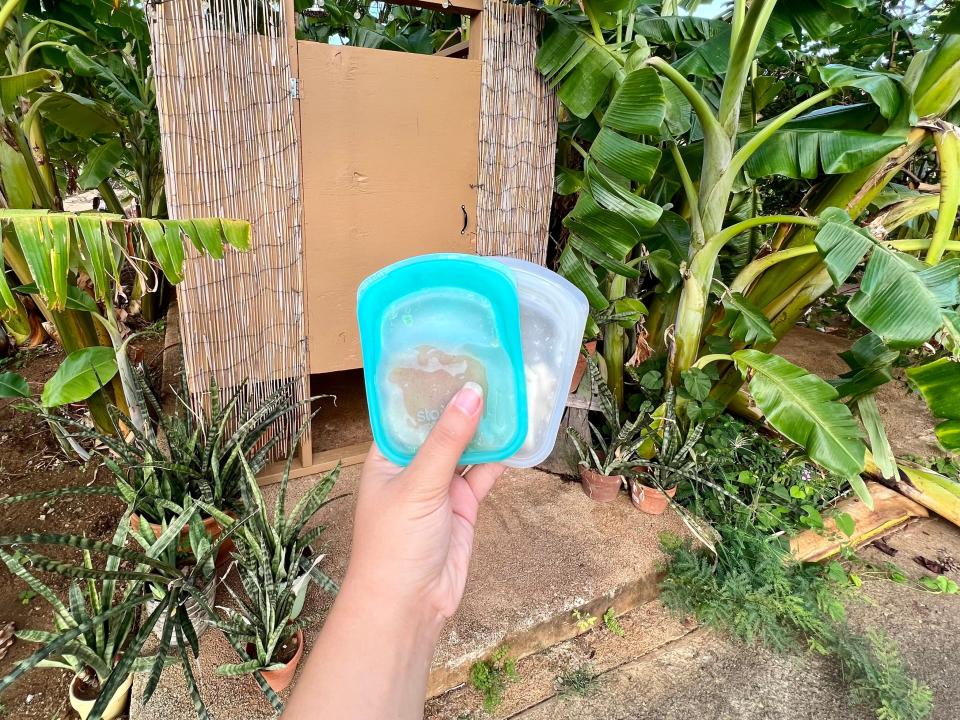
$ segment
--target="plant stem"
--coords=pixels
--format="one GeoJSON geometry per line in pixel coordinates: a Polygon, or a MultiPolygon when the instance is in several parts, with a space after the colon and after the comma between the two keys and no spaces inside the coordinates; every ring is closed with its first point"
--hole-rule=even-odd
{"type": "Polygon", "coordinates": [[[29,137],[32,149],[36,152],[37,165],[53,203],[50,209],[58,211],[62,209],[62,201],[56,175],[51,165],[41,123],[33,122],[29,129],[29,137]]]}
{"type": "MultiPolygon", "coordinates": [[[[603,351],[607,372],[607,383],[614,398],[618,409],[622,408],[624,399],[624,370],[625,332],[618,322],[607,322],[604,328],[603,351]]],[[[608,299],[611,303],[625,296],[626,290],[627,278],[615,273],[611,278],[608,294],[608,299]]]]}
{"type": "Polygon", "coordinates": [[[1,32],[15,12],[18,6],[22,4],[22,0],[7,0],[0,8],[0,30],[1,32]]]}
{"type": "Polygon", "coordinates": [[[736,49],[736,45],[740,35],[746,12],[746,0],[734,0],[733,7],[733,11],[731,24],[730,55],[732,56],[736,49]]]}
{"type": "Polygon", "coordinates": [[[743,232],[757,226],[768,224],[792,224],[819,227],[819,218],[794,215],[772,215],[748,218],[724,229],[709,239],[702,250],[708,255],[712,253],[715,261],[717,255],[728,242],[743,232]]]}
{"type": "Polygon", "coordinates": [[[599,44],[605,46],[606,42],[604,38],[598,21],[591,8],[589,3],[584,3],[583,6],[584,11],[590,22],[595,38],[599,44]]]}
{"type": "Polygon", "coordinates": [[[14,138],[17,148],[24,160],[30,177],[35,201],[40,208],[54,209],[55,204],[37,164],[28,140],[21,127],[13,119],[7,119],[6,124],[8,130],[14,138]]]}
{"type": "MultiPolygon", "coordinates": [[[[885,244],[903,252],[915,252],[929,248],[932,244],[932,240],[928,238],[920,238],[918,239],[903,239],[892,241],[886,241],[885,244]]],[[[960,251],[960,241],[948,241],[943,244],[943,251],[949,251],[956,252],[960,251]]]]}
{"type": "Polygon", "coordinates": [[[913,218],[937,209],[940,203],[939,194],[927,194],[925,195],[912,197],[889,206],[870,218],[868,224],[878,235],[883,236],[913,218]]]}
{"type": "Polygon", "coordinates": [[[952,234],[960,204],[960,144],[960,134],[956,127],[943,122],[944,127],[941,131],[934,133],[934,140],[939,160],[940,180],[941,187],[937,221],[935,225],[929,249],[925,257],[925,262],[929,265],[936,265],[943,256],[946,244],[952,234]]]}
{"type": "Polygon", "coordinates": [[[731,292],[745,292],[754,281],[764,272],[771,267],[786,260],[799,256],[818,252],[815,245],[809,244],[776,252],[753,261],[744,267],[737,275],[730,287],[731,292]]]}
{"type": "Polygon", "coordinates": [[[31,56],[35,51],[44,47],[58,47],[62,49],[68,49],[70,46],[65,43],[54,41],[42,41],[31,46],[24,52],[19,61],[17,69],[19,73],[23,73],[27,71],[28,66],[28,62],[31,56]]]}
{"type": "Polygon", "coordinates": [[[635,12],[631,12],[628,18],[625,34],[625,44],[629,44],[633,40],[634,32],[635,12]]]}
{"type": "Polygon", "coordinates": [[[674,350],[668,362],[668,374],[676,383],[681,372],[690,368],[696,360],[706,314],[708,295],[718,254],[725,244],[741,233],[755,226],[774,223],[791,223],[816,226],[820,223],[816,218],[787,215],[775,215],[749,218],[724,229],[709,239],[701,249],[694,254],[684,283],[676,321],[674,350]]]}
{"type": "Polygon", "coordinates": [[[585,160],[589,157],[588,153],[575,139],[571,137],[569,141],[571,145],[585,160]]]}
{"type": "Polygon", "coordinates": [[[701,357],[694,363],[693,367],[701,369],[713,362],[732,362],[733,358],[729,354],[723,353],[717,353],[715,354],[709,354],[701,357]]]}
{"type": "Polygon", "coordinates": [[[700,216],[698,192],[686,167],[676,142],[671,140],[668,145],[678,171],[687,200],[690,207],[691,227],[691,233],[695,246],[701,246],[705,240],[700,216]]]}
{"type": "Polygon", "coordinates": [[[690,103],[694,110],[703,128],[705,135],[714,134],[723,135],[721,127],[708,102],[685,77],[662,58],[654,56],[647,59],[644,64],[655,68],[676,86],[690,103]]]}
{"type": "MultiPolygon", "coordinates": [[[[760,39],[776,4],[776,0],[754,0],[746,10],[738,29],[735,41],[731,40],[731,53],[723,82],[717,118],[722,131],[729,138],[734,138],[737,132],[742,98],[751,65],[755,56],[760,39]]],[[[736,20],[736,6],[734,11],[736,20]]]]}
{"type": "MultiPolygon", "coordinates": [[[[25,48],[30,47],[34,37],[42,30],[50,26],[62,27],[72,33],[83,37],[91,41],[94,41],[90,34],[70,24],[57,20],[48,19],[40,22],[35,25],[24,35],[21,46],[25,48]]],[[[0,24],[1,29],[3,24],[0,24]]]]}
{"type": "MultiPolygon", "coordinates": [[[[685,77],[660,57],[651,57],[644,64],[655,68],[678,88],[691,104],[699,119],[704,133],[704,145],[702,167],[700,175],[700,191],[706,190],[706,196],[698,199],[702,236],[709,237],[721,228],[732,185],[732,176],[726,175],[725,170],[728,166],[733,152],[733,141],[724,132],[708,102],[685,77]]],[[[691,255],[699,249],[697,242],[691,242],[690,249],[691,255]]]]}
{"type": "Polygon", "coordinates": [[[112,213],[118,214],[125,217],[125,211],[122,204],[116,194],[109,182],[106,178],[96,187],[107,204],[108,210],[112,213]]]}

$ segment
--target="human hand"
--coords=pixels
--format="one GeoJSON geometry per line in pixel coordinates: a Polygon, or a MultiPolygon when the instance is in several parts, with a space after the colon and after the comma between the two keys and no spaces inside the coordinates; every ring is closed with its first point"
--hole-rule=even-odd
{"type": "Polygon", "coordinates": [[[437,628],[454,613],[462,598],[474,539],[474,528],[480,504],[504,469],[499,463],[477,466],[460,476],[456,465],[479,425],[483,404],[482,389],[474,383],[467,383],[450,402],[411,464],[406,469],[396,466],[383,457],[374,445],[368,455],[362,473],[357,505],[352,554],[344,586],[365,588],[361,593],[373,592],[390,602],[425,613],[426,623],[437,628]]]}

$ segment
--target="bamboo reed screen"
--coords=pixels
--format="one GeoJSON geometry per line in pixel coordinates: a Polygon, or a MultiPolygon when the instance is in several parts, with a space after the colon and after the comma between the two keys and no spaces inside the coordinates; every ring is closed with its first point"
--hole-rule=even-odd
{"type": "MultiPolygon", "coordinates": [[[[299,155],[290,44],[294,23],[288,2],[264,3],[260,0],[166,0],[161,3],[148,3],[168,204],[171,218],[218,216],[247,219],[251,222],[253,249],[249,254],[229,251],[223,262],[191,255],[179,293],[185,370],[195,406],[203,406],[211,375],[221,387],[243,389],[245,402],[255,404],[282,387],[298,402],[308,397],[308,378],[303,310],[299,155]]],[[[275,431],[284,439],[274,447],[277,456],[286,456],[293,433],[306,418],[308,409],[301,404],[302,413],[281,418],[275,431]]]]}
{"type": "Polygon", "coordinates": [[[481,113],[477,221],[477,253],[484,255],[505,255],[545,264],[553,185],[556,139],[556,98],[534,65],[537,48],[538,17],[536,8],[531,4],[517,5],[499,0],[485,0],[483,18],[481,113]]]}

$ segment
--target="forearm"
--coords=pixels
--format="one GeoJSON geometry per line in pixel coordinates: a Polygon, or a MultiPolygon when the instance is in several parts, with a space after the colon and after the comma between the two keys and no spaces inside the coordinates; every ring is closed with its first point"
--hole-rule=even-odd
{"type": "Polygon", "coordinates": [[[384,603],[376,593],[361,580],[350,579],[349,573],[307,661],[282,720],[343,720],[412,720],[422,717],[428,674],[442,623],[441,619],[427,616],[422,608],[403,601],[384,603]]]}

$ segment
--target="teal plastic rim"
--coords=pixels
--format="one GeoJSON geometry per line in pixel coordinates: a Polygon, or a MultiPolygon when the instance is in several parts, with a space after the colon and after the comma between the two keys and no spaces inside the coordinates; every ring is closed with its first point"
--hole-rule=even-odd
{"type": "Polygon", "coordinates": [[[402,466],[408,465],[415,455],[394,443],[384,424],[384,415],[376,385],[383,353],[381,332],[384,312],[395,301],[407,295],[430,289],[462,289],[482,295],[490,301],[498,339],[511,362],[515,401],[516,427],[508,442],[496,450],[466,450],[459,463],[467,465],[502,461],[514,455],[524,443],[527,433],[527,402],[516,282],[511,271],[499,263],[481,257],[451,253],[438,253],[413,257],[388,266],[367,277],[359,286],[357,296],[357,312],[364,371],[364,379],[371,429],[376,446],[389,461],[402,466]]]}

